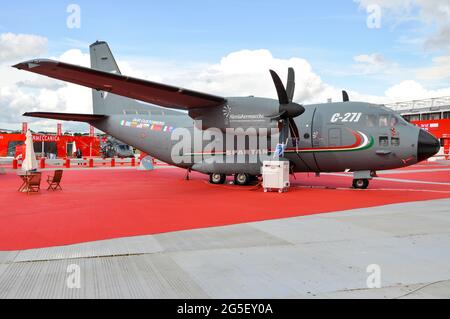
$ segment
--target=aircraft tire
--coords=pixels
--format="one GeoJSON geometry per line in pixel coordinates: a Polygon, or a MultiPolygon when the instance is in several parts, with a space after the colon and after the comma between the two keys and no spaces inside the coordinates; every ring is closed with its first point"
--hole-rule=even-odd
{"type": "Polygon", "coordinates": [[[220,185],[225,183],[226,181],[226,175],[222,174],[214,173],[212,174],[210,174],[210,183],[216,185],[220,185]]]}
{"type": "Polygon", "coordinates": [[[251,181],[252,179],[250,175],[245,173],[240,173],[235,175],[235,184],[239,186],[244,186],[248,185],[251,181]]]}
{"type": "Polygon", "coordinates": [[[367,189],[369,185],[369,180],[367,179],[358,179],[353,181],[353,188],[358,189],[367,189]]]}

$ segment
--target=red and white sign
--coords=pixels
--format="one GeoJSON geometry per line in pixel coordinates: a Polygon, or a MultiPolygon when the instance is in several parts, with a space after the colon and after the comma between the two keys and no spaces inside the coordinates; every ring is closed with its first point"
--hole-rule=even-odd
{"type": "Polygon", "coordinates": [[[28,124],[27,122],[23,122],[22,125],[22,134],[26,134],[28,130],[28,124]]]}
{"type": "Polygon", "coordinates": [[[450,137],[450,119],[444,119],[440,120],[434,120],[418,121],[414,121],[413,123],[423,129],[434,135],[437,138],[443,138],[445,139],[450,137]]]}
{"type": "Polygon", "coordinates": [[[58,136],[62,136],[62,125],[63,124],[59,123],[57,125],[57,134],[58,136]]]}
{"type": "Polygon", "coordinates": [[[33,135],[33,141],[36,142],[58,142],[60,141],[60,137],[59,136],[51,135],[33,135]]]}

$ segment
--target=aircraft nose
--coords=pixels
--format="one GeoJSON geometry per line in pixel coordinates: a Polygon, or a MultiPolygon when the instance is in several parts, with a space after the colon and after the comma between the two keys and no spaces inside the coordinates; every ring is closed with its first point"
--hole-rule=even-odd
{"type": "Polygon", "coordinates": [[[418,142],[418,162],[424,161],[425,160],[437,154],[440,150],[440,141],[437,139],[432,135],[426,131],[424,130],[420,130],[418,142]]]}

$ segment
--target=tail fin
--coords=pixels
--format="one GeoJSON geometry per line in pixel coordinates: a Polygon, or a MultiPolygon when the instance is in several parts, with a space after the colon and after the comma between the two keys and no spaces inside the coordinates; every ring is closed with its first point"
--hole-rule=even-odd
{"type": "Polygon", "coordinates": [[[107,43],[105,42],[100,42],[98,41],[90,46],[91,62],[91,67],[94,69],[117,74],[121,74],[120,70],[114,57],[107,43]]]}
{"type": "MultiPolygon", "coordinates": [[[[154,115],[165,114],[180,114],[180,112],[169,110],[135,101],[135,100],[105,92],[93,90],[93,108],[94,114],[104,115],[125,114],[150,114],[154,115]]],[[[90,46],[91,67],[96,70],[118,74],[121,74],[119,67],[107,43],[102,41],[97,41],[90,46]]]]}
{"type": "MultiPolygon", "coordinates": [[[[110,115],[115,114],[123,114],[124,110],[126,110],[128,102],[126,98],[100,91],[93,90],[93,108],[94,114],[110,115]]],[[[114,57],[107,43],[98,41],[90,46],[91,67],[97,70],[119,74],[121,74],[120,70],[114,57]]]]}

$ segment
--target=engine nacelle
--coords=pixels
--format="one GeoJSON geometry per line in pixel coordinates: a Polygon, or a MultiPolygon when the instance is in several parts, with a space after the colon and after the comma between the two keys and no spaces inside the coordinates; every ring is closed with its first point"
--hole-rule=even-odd
{"type": "Polygon", "coordinates": [[[248,129],[255,129],[256,134],[261,134],[265,128],[268,134],[271,134],[271,130],[279,128],[276,120],[271,119],[270,116],[279,112],[279,105],[278,101],[271,99],[256,98],[250,97],[245,98],[229,98],[226,104],[220,107],[198,109],[189,111],[189,116],[196,121],[196,127],[202,130],[216,128],[225,133],[227,129],[232,129],[238,132],[248,132],[248,129]]]}

